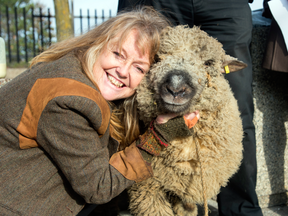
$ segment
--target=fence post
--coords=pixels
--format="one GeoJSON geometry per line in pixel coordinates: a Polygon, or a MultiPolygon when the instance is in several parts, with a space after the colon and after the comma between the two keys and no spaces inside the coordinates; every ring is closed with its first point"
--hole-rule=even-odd
{"type": "Polygon", "coordinates": [[[40,6],[39,10],[40,14],[40,29],[41,43],[41,50],[37,49],[40,51],[38,52],[43,52],[44,48],[44,38],[43,34],[44,36],[43,31],[43,24],[42,13],[42,9],[40,6]]]}
{"type": "Polygon", "coordinates": [[[1,36],[0,38],[0,78],[4,78],[6,75],[6,59],[5,44],[4,40],[1,36]]]}
{"type": "Polygon", "coordinates": [[[97,10],[95,8],[95,26],[97,26],[97,10]]]}
{"type": "Polygon", "coordinates": [[[33,44],[33,57],[37,56],[36,55],[36,51],[35,36],[35,32],[34,19],[35,15],[34,17],[34,9],[32,6],[31,11],[32,16],[31,14],[32,20],[32,30],[33,44]]]}
{"type": "Polygon", "coordinates": [[[51,34],[51,22],[50,18],[51,18],[50,10],[48,7],[48,26],[49,40],[49,46],[51,46],[52,37],[51,34]]]}
{"type": "Polygon", "coordinates": [[[87,16],[88,28],[88,32],[90,29],[90,20],[89,9],[87,9],[87,16]]]}
{"type": "Polygon", "coordinates": [[[19,41],[18,28],[18,20],[17,7],[14,7],[15,23],[15,27],[16,43],[16,48],[17,54],[16,52],[17,56],[17,63],[21,62],[20,61],[19,45],[19,41]]]}
{"type": "Polygon", "coordinates": [[[8,45],[8,54],[10,64],[11,62],[11,51],[10,47],[11,49],[10,44],[10,29],[9,25],[10,27],[9,18],[9,9],[7,5],[6,7],[6,13],[7,27],[7,31],[8,45]]]}
{"type": "Polygon", "coordinates": [[[23,15],[24,29],[24,38],[25,42],[24,40],[25,44],[25,62],[28,63],[28,59],[27,44],[27,34],[26,30],[27,32],[26,21],[26,11],[24,6],[23,11],[23,15]]]}
{"type": "Polygon", "coordinates": [[[82,9],[80,9],[80,23],[81,35],[83,33],[82,20],[82,9]]]}

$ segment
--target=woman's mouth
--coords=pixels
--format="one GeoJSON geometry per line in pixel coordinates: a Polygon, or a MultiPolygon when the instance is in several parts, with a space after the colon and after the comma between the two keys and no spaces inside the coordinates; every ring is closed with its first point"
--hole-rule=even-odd
{"type": "Polygon", "coordinates": [[[107,73],[108,80],[114,85],[115,85],[115,86],[120,88],[124,86],[124,84],[116,79],[112,76],[111,76],[107,73]]]}

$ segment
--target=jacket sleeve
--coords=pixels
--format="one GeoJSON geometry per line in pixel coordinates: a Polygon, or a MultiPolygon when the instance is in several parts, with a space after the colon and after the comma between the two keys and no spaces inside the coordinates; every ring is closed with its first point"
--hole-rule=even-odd
{"type": "Polygon", "coordinates": [[[112,166],[116,169],[124,176],[128,179],[135,180],[133,181],[139,182],[153,176],[153,171],[150,164],[145,162],[143,158],[142,154],[136,145],[135,141],[133,144],[121,151],[113,155],[112,156],[109,162],[112,166]]]}
{"type": "Polygon", "coordinates": [[[99,204],[107,202],[119,194],[126,188],[130,186],[135,182],[146,179],[152,175],[146,165],[137,148],[132,146],[124,150],[113,155],[110,161],[108,146],[109,139],[108,127],[105,131],[101,130],[103,116],[111,114],[109,109],[103,112],[95,101],[84,97],[76,96],[61,96],[53,99],[48,103],[42,113],[38,123],[37,134],[37,142],[50,156],[71,184],[74,190],[85,199],[86,203],[94,203],[99,204]]]}

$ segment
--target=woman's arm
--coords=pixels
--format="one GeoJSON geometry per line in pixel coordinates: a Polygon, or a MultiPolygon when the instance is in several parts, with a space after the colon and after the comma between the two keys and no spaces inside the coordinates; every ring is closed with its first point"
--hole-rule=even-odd
{"type": "Polygon", "coordinates": [[[99,133],[99,129],[103,120],[103,115],[109,114],[110,110],[106,110],[107,113],[102,113],[100,108],[96,102],[85,97],[75,96],[63,96],[55,98],[48,103],[42,113],[38,123],[37,140],[38,144],[48,153],[51,159],[68,180],[72,186],[73,190],[83,197],[87,203],[94,203],[98,204],[107,202],[122,192],[126,188],[134,183],[134,181],[126,179],[122,174],[109,164],[110,159],[108,145],[113,144],[109,136],[108,127],[104,134],[99,133]]]}

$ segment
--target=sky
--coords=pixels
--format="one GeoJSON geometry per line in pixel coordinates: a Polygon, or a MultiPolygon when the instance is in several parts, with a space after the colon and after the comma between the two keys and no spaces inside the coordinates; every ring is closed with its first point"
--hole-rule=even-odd
{"type": "MultiPolygon", "coordinates": [[[[89,14],[90,16],[94,16],[95,10],[96,8],[97,12],[97,16],[102,15],[102,10],[104,10],[104,12],[105,16],[109,16],[109,10],[111,10],[111,15],[114,16],[116,15],[117,11],[118,4],[118,0],[68,0],[68,1],[70,5],[72,1],[73,2],[74,10],[74,15],[79,17],[80,13],[80,9],[82,9],[82,15],[85,16],[87,15],[87,11],[89,8],[89,14]]],[[[46,12],[48,7],[49,8],[52,15],[54,15],[54,5],[53,0],[31,0],[34,2],[38,2],[46,6],[46,12]]],[[[252,10],[256,10],[262,8],[263,0],[254,0],[253,4],[249,4],[252,10]]],[[[77,19],[74,24],[75,28],[75,33],[76,35],[80,34],[80,21],[77,19]]],[[[83,31],[87,31],[88,29],[88,24],[87,20],[83,20],[83,31]]],[[[91,20],[90,24],[91,28],[95,23],[95,22],[91,20]]],[[[56,25],[52,21],[52,25],[56,25]]]]}

